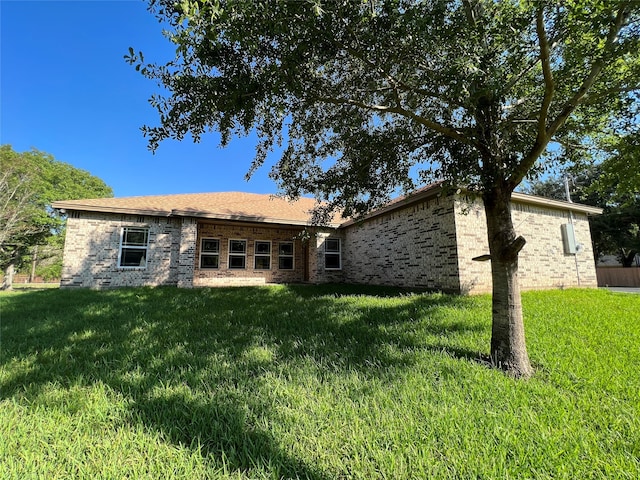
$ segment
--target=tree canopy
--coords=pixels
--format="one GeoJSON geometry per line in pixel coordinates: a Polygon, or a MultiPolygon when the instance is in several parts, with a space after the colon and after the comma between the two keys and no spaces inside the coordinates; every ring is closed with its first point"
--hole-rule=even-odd
{"type": "Polygon", "coordinates": [[[383,203],[398,185],[410,189],[415,178],[444,178],[467,186],[485,189],[499,181],[514,189],[527,174],[546,168],[552,156],[546,150],[551,139],[559,143],[561,153],[582,141],[580,137],[609,122],[613,107],[620,118],[638,106],[630,92],[637,92],[640,75],[637,2],[600,1],[535,2],[361,1],[334,0],[330,2],[151,0],[150,9],[173,26],[170,38],[177,46],[177,59],[165,65],[144,64],[132,49],[130,61],[169,89],[171,97],[154,96],[152,102],[160,112],[161,126],[144,128],[153,149],[166,137],[182,139],[189,131],[197,141],[206,130],[221,131],[223,145],[234,135],[243,135],[255,128],[261,140],[254,167],[260,165],[269,149],[282,141],[285,151],[271,174],[285,193],[295,196],[310,191],[347,208],[346,215],[383,203]]]}
{"type": "Polygon", "coordinates": [[[49,207],[54,200],[108,197],[114,196],[112,190],[100,179],[83,170],[78,169],[66,163],[55,160],[51,155],[34,149],[26,152],[15,152],[10,145],[1,145],[0,150],[0,216],[0,267],[3,271],[10,265],[17,266],[33,246],[45,243],[49,237],[62,234],[65,218],[49,207]]]}
{"type": "Polygon", "coordinates": [[[521,312],[516,276],[517,257],[526,240],[515,235],[510,214],[510,195],[523,179],[575,158],[595,132],[614,129],[637,114],[640,71],[640,3],[605,0],[530,1],[440,0],[426,1],[404,0],[281,0],[149,0],[150,10],[170,26],[166,36],[176,45],[177,58],[165,64],[148,63],[131,47],[127,60],[148,77],[159,82],[171,95],[150,98],[160,115],[160,126],[142,128],[153,150],[166,138],[183,139],[189,132],[197,142],[206,131],[220,131],[223,146],[233,137],[255,130],[259,139],[250,173],[263,164],[268,153],[280,145],[283,151],[270,174],[284,194],[293,197],[309,192],[350,217],[385,203],[398,187],[409,191],[417,184],[437,179],[481,194],[487,214],[494,294],[493,359],[516,375],[530,373],[521,319],[506,320],[514,312],[521,312]]]}

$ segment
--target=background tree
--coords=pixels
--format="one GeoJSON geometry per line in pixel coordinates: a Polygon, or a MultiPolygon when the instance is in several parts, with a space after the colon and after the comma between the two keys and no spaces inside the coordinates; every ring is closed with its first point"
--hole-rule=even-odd
{"type": "Polygon", "coordinates": [[[50,245],[49,252],[60,256],[64,238],[64,217],[50,207],[51,203],[56,200],[107,197],[113,196],[112,190],[100,179],[70,165],[56,160],[51,155],[35,150],[20,153],[13,150],[10,145],[1,145],[0,153],[0,267],[4,273],[3,288],[11,288],[13,270],[33,258],[34,253],[33,248],[40,245],[50,245]]]}
{"type": "Polygon", "coordinates": [[[637,254],[640,253],[640,201],[634,204],[619,206],[609,206],[605,208],[602,216],[597,217],[592,220],[592,230],[597,250],[600,255],[609,254],[615,254],[623,267],[632,267],[637,254]]]}
{"type": "Polygon", "coordinates": [[[603,253],[615,253],[624,267],[631,267],[637,254],[640,254],[640,128],[636,122],[635,126],[627,135],[614,137],[605,143],[605,149],[610,155],[602,164],[598,176],[586,191],[590,194],[598,193],[602,195],[609,194],[603,215],[594,219],[593,228],[601,238],[601,242],[607,246],[603,249],[603,253]]]}
{"type": "Polygon", "coordinates": [[[32,215],[31,201],[35,193],[30,186],[31,174],[20,167],[20,163],[8,161],[15,158],[12,152],[7,152],[2,146],[2,155],[0,159],[0,201],[0,265],[4,274],[0,289],[10,289],[17,260],[26,247],[27,243],[26,239],[30,237],[38,237],[43,234],[39,226],[30,224],[28,220],[32,215]]]}
{"type": "Polygon", "coordinates": [[[340,207],[346,216],[360,214],[385,203],[398,187],[409,191],[418,183],[442,178],[450,185],[461,185],[481,196],[486,211],[493,283],[493,317],[491,355],[494,362],[514,376],[530,376],[517,275],[518,255],[526,240],[515,235],[511,217],[510,196],[520,181],[570,157],[568,147],[582,142],[583,137],[606,124],[614,113],[619,119],[634,114],[639,74],[639,3],[606,0],[528,1],[365,0],[297,1],[253,0],[150,0],[150,10],[169,25],[167,35],[177,48],[177,57],[165,65],[148,64],[131,48],[127,60],[170,92],[169,96],[154,95],[150,101],[160,112],[160,126],[142,128],[153,150],[166,138],[182,139],[189,132],[197,142],[205,131],[219,130],[223,146],[234,136],[255,131],[259,138],[249,175],[265,161],[267,154],[279,145],[284,150],[270,172],[283,194],[293,197],[309,192],[328,204],[319,213],[340,207]],[[561,145],[553,156],[547,148],[552,140],[561,145]]]}
{"type": "Polygon", "coordinates": [[[610,196],[610,202],[623,206],[635,203],[640,199],[640,127],[638,123],[640,119],[635,117],[636,125],[625,135],[612,135],[607,137],[602,141],[604,150],[607,155],[606,159],[602,162],[599,174],[595,179],[590,191],[607,192],[610,196]]]}

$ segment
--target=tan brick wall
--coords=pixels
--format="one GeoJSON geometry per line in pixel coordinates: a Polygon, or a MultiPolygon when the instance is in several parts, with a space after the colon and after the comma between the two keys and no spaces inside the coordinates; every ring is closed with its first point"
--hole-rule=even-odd
{"type": "MultiPolygon", "coordinates": [[[[585,214],[575,212],[572,219],[577,242],[582,244],[584,249],[576,255],[564,253],[561,231],[561,224],[570,223],[569,212],[562,210],[513,202],[512,216],[516,232],[528,241],[519,255],[519,279],[522,290],[573,287],[597,287],[594,259],[588,220],[585,214]]],[[[470,203],[461,198],[456,203],[455,211],[459,249],[458,253],[462,290],[475,293],[491,291],[491,275],[490,262],[477,262],[470,259],[489,253],[485,213],[480,200],[470,203]]]]}
{"type": "Polygon", "coordinates": [[[195,267],[193,285],[198,286],[241,285],[252,285],[270,283],[299,283],[304,281],[305,260],[304,255],[306,246],[300,239],[301,228],[249,226],[240,224],[225,224],[209,222],[200,222],[198,226],[194,262],[195,267]],[[203,269],[199,268],[201,238],[219,239],[220,243],[219,269],[203,269]],[[247,254],[244,269],[228,269],[229,239],[247,240],[247,254]],[[255,241],[271,241],[271,270],[254,269],[255,241]],[[279,270],[278,244],[282,241],[294,241],[294,270],[279,270]]]}
{"type": "Polygon", "coordinates": [[[192,288],[194,285],[194,277],[196,252],[197,230],[198,224],[196,220],[192,218],[182,218],[178,219],[181,224],[179,243],[179,254],[176,266],[172,264],[172,268],[177,267],[178,287],[185,288],[192,288]]]}
{"type": "Polygon", "coordinates": [[[86,212],[71,212],[68,219],[64,255],[64,263],[60,287],[83,287],[100,288],[147,285],[176,285],[178,280],[176,267],[179,250],[180,228],[180,219],[143,216],[109,214],[86,212]],[[147,258],[147,267],[143,269],[122,269],[117,266],[121,228],[126,227],[149,227],[149,248],[147,258]]]}
{"type": "Polygon", "coordinates": [[[315,230],[311,228],[308,239],[303,239],[301,227],[279,227],[200,221],[193,218],[170,218],[86,212],[72,212],[68,220],[63,272],[61,287],[81,287],[100,288],[148,285],[175,285],[185,288],[198,286],[241,285],[256,285],[268,283],[298,283],[306,281],[317,283],[342,281],[343,271],[323,271],[323,240],[328,234],[320,233],[317,237],[315,230]],[[126,269],[117,267],[121,228],[126,227],[149,227],[149,249],[146,269],[126,269]],[[201,238],[216,238],[220,240],[220,267],[216,269],[200,269],[200,242],[201,238]],[[228,251],[229,239],[247,240],[246,269],[228,269],[228,251]],[[262,270],[254,268],[255,240],[272,241],[271,270],[262,270]],[[294,270],[279,270],[278,246],[279,241],[294,241],[294,270]]]}
{"type": "Polygon", "coordinates": [[[314,283],[341,283],[345,281],[345,236],[344,231],[331,229],[315,228],[310,231],[310,238],[308,239],[309,247],[309,282],[314,283]],[[329,269],[325,269],[325,263],[324,259],[325,251],[325,242],[327,238],[335,238],[340,239],[341,243],[342,268],[339,270],[329,269]]]}
{"type": "Polygon", "coordinates": [[[436,197],[419,202],[408,207],[375,217],[360,224],[355,224],[347,228],[345,234],[345,248],[343,254],[344,276],[345,282],[354,283],[416,287],[454,291],[459,291],[457,252],[455,246],[454,204],[452,199],[436,197]]]}
{"type": "MultiPolygon", "coordinates": [[[[181,287],[311,282],[315,283],[338,282],[419,287],[448,291],[485,292],[491,289],[490,262],[472,262],[473,257],[488,253],[486,222],[481,202],[469,203],[461,199],[435,197],[339,230],[309,229],[305,239],[301,228],[225,223],[184,218],[171,218],[84,212],[69,212],[61,286],[99,288],[146,285],[177,285],[181,287]],[[147,268],[141,269],[124,269],[117,266],[121,228],[126,226],[150,228],[147,268]],[[216,238],[220,240],[220,269],[199,269],[200,238],[216,238]],[[324,243],[329,236],[342,239],[342,270],[324,270],[324,243]],[[228,269],[228,239],[247,239],[246,269],[228,269]],[[271,270],[254,270],[255,240],[272,241],[271,270]],[[278,270],[278,241],[294,241],[294,270],[278,270]]],[[[523,289],[597,286],[588,221],[585,214],[574,214],[572,219],[578,243],[585,249],[576,255],[564,254],[560,225],[569,223],[568,211],[514,203],[513,215],[516,231],[528,240],[521,253],[519,278],[523,289]]]]}

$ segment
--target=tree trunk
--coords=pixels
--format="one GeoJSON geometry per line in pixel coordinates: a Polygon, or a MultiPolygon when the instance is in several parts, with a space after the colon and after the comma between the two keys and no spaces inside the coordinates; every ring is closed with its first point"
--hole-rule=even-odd
{"type": "Polygon", "coordinates": [[[628,268],[632,267],[637,252],[634,250],[627,250],[623,248],[620,249],[620,254],[619,256],[623,267],[628,268]]]}
{"type": "Polygon", "coordinates": [[[35,274],[37,262],[38,249],[38,245],[33,246],[32,262],[31,269],[28,281],[29,283],[33,283],[35,280],[35,274]]]}
{"type": "Polygon", "coordinates": [[[4,277],[2,285],[0,286],[0,290],[8,291],[12,289],[13,280],[15,272],[15,267],[13,264],[9,264],[4,272],[4,277]]]}
{"type": "Polygon", "coordinates": [[[496,189],[486,193],[483,197],[487,223],[492,275],[492,324],[491,355],[492,363],[514,377],[529,377],[533,372],[527,353],[520,290],[518,279],[518,254],[526,242],[523,237],[516,237],[511,215],[511,192],[496,189]]]}

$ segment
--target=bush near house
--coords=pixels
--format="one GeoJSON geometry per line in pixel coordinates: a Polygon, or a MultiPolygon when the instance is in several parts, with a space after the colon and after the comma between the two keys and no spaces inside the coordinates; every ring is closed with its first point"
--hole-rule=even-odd
{"type": "Polygon", "coordinates": [[[640,350],[640,296],[592,290],[529,292],[523,295],[529,349],[537,374],[527,382],[510,379],[481,360],[490,335],[491,305],[489,296],[467,297],[413,293],[385,288],[334,286],[277,286],[224,289],[137,288],[105,291],[59,290],[0,294],[2,348],[0,352],[0,478],[544,478],[640,478],[640,350]]]}

